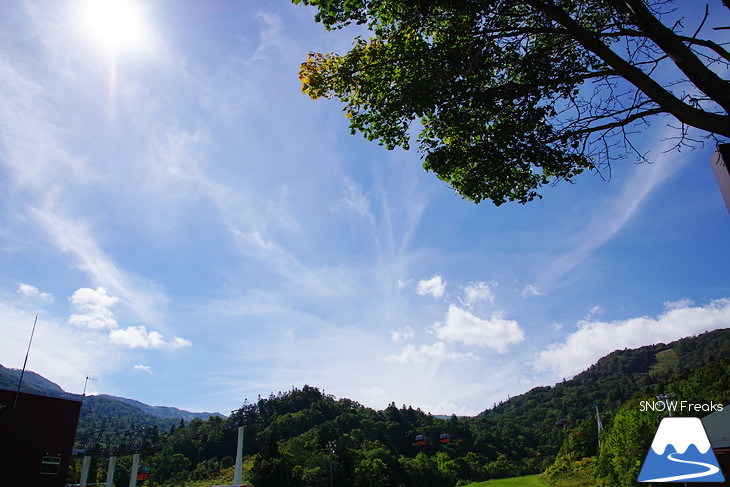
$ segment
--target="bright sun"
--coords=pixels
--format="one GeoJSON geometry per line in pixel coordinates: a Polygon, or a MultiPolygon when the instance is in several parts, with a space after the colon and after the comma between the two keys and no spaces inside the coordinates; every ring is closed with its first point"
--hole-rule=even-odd
{"type": "Polygon", "coordinates": [[[124,50],[134,50],[140,47],[148,37],[148,32],[143,13],[139,5],[133,0],[83,0],[78,9],[80,25],[91,42],[100,47],[115,53],[124,50]]]}

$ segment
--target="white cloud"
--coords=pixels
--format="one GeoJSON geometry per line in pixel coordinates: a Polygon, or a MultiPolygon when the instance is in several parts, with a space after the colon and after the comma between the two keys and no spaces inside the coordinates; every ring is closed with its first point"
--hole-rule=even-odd
{"type": "Polygon", "coordinates": [[[730,298],[722,298],[701,307],[673,307],[657,317],[640,317],[610,322],[593,322],[583,321],[578,324],[579,329],[567,337],[564,342],[553,344],[535,356],[533,364],[537,370],[555,372],[565,377],[575,375],[588,367],[607,354],[617,349],[632,348],[663,342],[670,342],[694,334],[730,326],[730,298]]]}
{"type": "Polygon", "coordinates": [[[538,296],[542,294],[536,286],[532,285],[526,285],[521,294],[524,298],[530,297],[533,296],[538,296]]]}
{"type": "Polygon", "coordinates": [[[118,326],[111,309],[118,302],[118,298],[108,295],[106,289],[102,288],[93,289],[87,288],[80,288],[68,299],[79,312],[71,315],[68,320],[71,324],[94,329],[118,328],[118,326]]]}
{"type": "Polygon", "coordinates": [[[406,341],[415,337],[415,332],[410,326],[406,326],[406,327],[399,330],[390,331],[392,340],[396,342],[406,341]]]}
{"type": "Polygon", "coordinates": [[[18,283],[18,288],[16,292],[21,295],[27,297],[37,297],[43,300],[52,300],[53,298],[52,294],[40,292],[40,290],[36,287],[28,284],[22,283],[18,283]]]}
{"type": "Polygon", "coordinates": [[[173,349],[188,347],[192,345],[191,341],[178,337],[174,337],[172,341],[166,341],[163,335],[156,331],[147,331],[145,326],[140,325],[119,329],[112,330],[109,334],[110,340],[114,343],[131,348],[158,349],[166,348],[173,349]]]}
{"type": "Polygon", "coordinates": [[[588,313],[584,319],[584,321],[588,321],[593,320],[603,313],[604,312],[603,308],[599,305],[595,305],[590,308],[588,313]]]}
{"type": "Polygon", "coordinates": [[[492,288],[496,287],[497,283],[496,281],[490,281],[488,282],[472,282],[463,287],[464,296],[460,300],[462,304],[471,309],[475,303],[482,301],[487,301],[493,304],[494,302],[494,296],[492,292],[492,288]]]}
{"type": "Polygon", "coordinates": [[[470,345],[493,349],[500,353],[505,353],[510,345],[522,342],[525,338],[525,334],[516,321],[504,319],[501,313],[492,313],[491,317],[487,320],[480,319],[475,315],[452,304],[449,309],[444,323],[435,323],[432,328],[440,339],[470,345]]]}
{"type": "Polygon", "coordinates": [[[163,335],[156,331],[148,331],[145,326],[134,326],[120,329],[111,309],[120,299],[109,295],[104,288],[91,289],[87,288],[81,288],[73,293],[69,300],[79,312],[71,315],[68,320],[69,323],[85,328],[94,329],[111,329],[108,338],[113,343],[131,348],[158,349],[164,348],[173,349],[185,348],[192,345],[191,341],[178,337],[173,337],[171,341],[166,341],[163,335]]]}
{"type": "Polygon", "coordinates": [[[152,374],[152,370],[150,366],[141,364],[136,364],[131,368],[135,371],[138,371],[147,373],[152,374]]]}
{"type": "Polygon", "coordinates": [[[684,298],[686,299],[682,299],[675,301],[667,301],[663,302],[665,311],[669,311],[670,310],[683,308],[690,307],[694,305],[694,301],[690,299],[684,298]]]}
{"type": "Polygon", "coordinates": [[[436,273],[432,278],[424,280],[419,281],[417,285],[416,290],[419,295],[430,295],[436,298],[443,297],[445,290],[445,284],[442,280],[442,277],[436,273]]]}
{"type": "Polygon", "coordinates": [[[431,345],[423,345],[417,346],[410,344],[403,348],[399,355],[392,355],[385,358],[386,362],[390,362],[407,363],[405,362],[457,361],[468,360],[477,358],[473,353],[461,353],[447,349],[446,345],[442,342],[437,342],[431,345]]]}
{"type": "Polygon", "coordinates": [[[192,346],[192,342],[186,339],[175,336],[172,341],[173,342],[169,342],[168,347],[173,349],[186,348],[192,346]]]}

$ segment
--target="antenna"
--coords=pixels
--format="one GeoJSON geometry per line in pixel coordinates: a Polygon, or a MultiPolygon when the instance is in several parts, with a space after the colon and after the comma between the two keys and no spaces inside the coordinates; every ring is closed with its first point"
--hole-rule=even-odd
{"type": "Polygon", "coordinates": [[[85,397],[86,393],[87,385],[89,381],[96,382],[98,378],[86,376],[85,383],[82,396],[85,397]]]}
{"type": "Polygon", "coordinates": [[[21,388],[25,370],[26,368],[28,358],[30,349],[36,326],[38,317],[38,314],[36,314],[28,347],[20,377],[18,387],[15,398],[13,406],[13,410],[17,409],[16,408],[18,399],[21,388]]]}

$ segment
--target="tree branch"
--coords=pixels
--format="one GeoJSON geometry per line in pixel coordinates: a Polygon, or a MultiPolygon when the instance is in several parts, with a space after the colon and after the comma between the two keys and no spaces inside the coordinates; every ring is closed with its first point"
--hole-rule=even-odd
{"type": "Polygon", "coordinates": [[[548,143],[556,141],[597,132],[601,132],[625,126],[635,121],[647,117],[667,112],[660,107],[633,114],[623,119],[601,125],[588,127],[584,128],[585,129],[572,130],[561,133],[559,137],[556,137],[547,141],[548,143]]]}
{"type": "MultiPolygon", "coordinates": [[[[584,28],[573,19],[563,10],[553,3],[540,0],[526,0],[526,3],[567,29],[582,46],[597,56],[609,66],[653,100],[665,111],[676,117],[679,121],[706,131],[730,137],[730,119],[727,115],[711,113],[691,106],[683,102],[638,68],[622,58],[612,50],[589,30],[584,28]]],[[[727,98],[726,94],[721,98],[727,98]]]]}
{"type": "Polygon", "coordinates": [[[704,65],[674,32],[659,21],[648,9],[642,0],[611,0],[617,9],[623,12],[663,50],[667,53],[677,66],[699,89],[712,98],[725,109],[726,113],[730,111],[730,84],[704,65]]]}
{"type": "Polygon", "coordinates": [[[719,55],[724,59],[730,62],[730,53],[726,50],[720,45],[712,41],[708,40],[685,37],[686,36],[678,36],[681,40],[690,44],[694,44],[708,48],[715,52],[719,55]]]}

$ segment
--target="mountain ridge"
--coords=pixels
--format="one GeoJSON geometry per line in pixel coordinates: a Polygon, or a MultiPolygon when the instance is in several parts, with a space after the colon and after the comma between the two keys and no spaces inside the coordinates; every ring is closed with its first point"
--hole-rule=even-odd
{"type": "MultiPolygon", "coordinates": [[[[23,384],[21,390],[22,392],[37,393],[58,397],[64,397],[73,396],[73,394],[68,393],[62,389],[59,385],[32,371],[26,370],[23,376],[23,384]]],[[[0,364],[0,388],[11,390],[17,390],[18,384],[21,374],[21,369],[6,368],[0,364]]]]}
{"type": "MultiPolygon", "coordinates": [[[[21,387],[21,392],[45,395],[62,398],[84,399],[84,404],[81,415],[83,419],[88,411],[101,403],[118,402],[134,407],[143,413],[153,418],[177,422],[181,420],[188,421],[196,418],[207,419],[213,416],[226,417],[218,412],[193,412],[170,406],[152,406],[137,400],[116,396],[103,394],[82,396],[82,395],[67,392],[57,384],[30,370],[26,370],[23,376],[23,383],[21,387]]],[[[21,369],[7,368],[0,364],[0,389],[17,390],[21,369]]]]}
{"type": "Polygon", "coordinates": [[[188,421],[197,418],[206,419],[212,416],[218,416],[222,418],[227,417],[219,412],[192,412],[174,407],[170,406],[152,406],[137,400],[133,399],[110,395],[102,394],[89,397],[103,397],[123,402],[136,407],[153,416],[165,419],[181,419],[188,421]]]}

